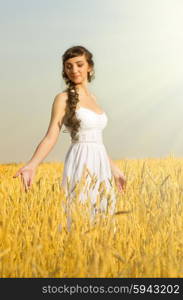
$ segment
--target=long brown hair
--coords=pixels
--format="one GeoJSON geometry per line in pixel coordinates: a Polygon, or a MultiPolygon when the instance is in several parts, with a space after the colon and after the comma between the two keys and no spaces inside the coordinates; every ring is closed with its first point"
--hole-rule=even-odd
{"type": "MultiPolygon", "coordinates": [[[[63,67],[62,76],[67,86],[66,91],[68,96],[67,100],[66,111],[64,118],[64,122],[63,122],[66,127],[69,128],[71,135],[72,140],[77,140],[77,137],[76,137],[78,130],[80,126],[80,120],[78,120],[75,113],[77,104],[79,101],[79,95],[76,88],[75,83],[70,80],[67,75],[65,71],[65,61],[71,58],[83,55],[85,55],[86,59],[88,63],[92,68],[92,73],[88,71],[88,75],[87,78],[90,83],[94,78],[94,67],[93,56],[91,52],[84,47],[82,46],[73,46],[66,50],[64,54],[62,55],[62,59],[63,67]]],[[[65,132],[69,132],[66,130],[62,131],[65,132]]]]}

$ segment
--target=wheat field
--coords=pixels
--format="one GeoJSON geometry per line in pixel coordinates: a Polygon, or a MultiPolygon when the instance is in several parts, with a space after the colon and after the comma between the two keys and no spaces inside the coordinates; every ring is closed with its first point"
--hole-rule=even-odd
{"type": "Polygon", "coordinates": [[[77,278],[82,277],[89,278],[106,277],[104,278],[145,277],[183,277],[183,241],[182,237],[183,227],[183,159],[171,155],[163,158],[133,159],[126,159],[114,161],[124,173],[127,180],[125,193],[118,194],[116,211],[116,215],[98,215],[94,223],[90,221],[87,204],[80,204],[76,201],[72,213],[72,223],[71,230],[67,231],[67,220],[63,204],[65,200],[64,192],[59,188],[63,169],[63,163],[56,162],[39,164],[32,187],[27,193],[23,191],[20,178],[11,178],[23,164],[0,164],[0,277],[10,278],[36,278],[40,277],[45,278],[77,278]]]}

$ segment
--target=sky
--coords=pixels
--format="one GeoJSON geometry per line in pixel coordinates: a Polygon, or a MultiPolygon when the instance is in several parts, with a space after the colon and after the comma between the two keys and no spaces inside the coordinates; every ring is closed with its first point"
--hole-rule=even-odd
{"type": "MultiPolygon", "coordinates": [[[[36,0],[29,1],[25,0],[9,1],[0,1],[1,67],[0,75],[1,85],[0,94],[1,104],[0,117],[1,121],[0,132],[1,141],[0,154],[0,163],[23,163],[29,161],[36,148],[46,133],[50,121],[52,104],[56,95],[64,90],[66,86],[61,75],[62,69],[62,55],[70,46],[81,45],[87,48],[93,55],[95,66],[95,78],[88,86],[89,90],[96,95],[98,104],[106,113],[108,117],[108,122],[103,132],[103,139],[109,156],[114,159],[162,158],[172,154],[177,157],[183,157],[183,128],[182,124],[183,104],[183,14],[183,0],[83,0],[36,0]]],[[[71,141],[69,133],[64,133],[62,128],[57,143],[43,162],[63,162],[71,141]]]]}

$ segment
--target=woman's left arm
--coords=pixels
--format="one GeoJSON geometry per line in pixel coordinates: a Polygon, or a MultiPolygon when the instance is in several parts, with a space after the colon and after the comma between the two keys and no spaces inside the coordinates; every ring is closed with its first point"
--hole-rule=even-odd
{"type": "Polygon", "coordinates": [[[112,159],[108,156],[111,168],[111,171],[114,177],[115,181],[116,184],[118,189],[120,190],[118,191],[122,191],[124,187],[124,186],[126,183],[126,179],[124,174],[123,173],[117,166],[112,159]]]}

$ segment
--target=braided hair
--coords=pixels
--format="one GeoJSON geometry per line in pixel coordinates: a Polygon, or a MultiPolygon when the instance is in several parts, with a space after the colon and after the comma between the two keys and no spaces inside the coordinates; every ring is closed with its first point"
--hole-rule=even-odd
{"type": "MultiPolygon", "coordinates": [[[[92,82],[90,81],[94,79],[94,63],[92,58],[93,56],[91,52],[84,47],[82,46],[73,46],[65,51],[65,52],[62,56],[63,67],[62,76],[67,86],[66,90],[68,97],[66,103],[66,111],[63,122],[66,128],[67,127],[68,128],[71,134],[71,138],[74,140],[78,140],[76,136],[81,122],[76,116],[76,112],[75,114],[77,104],[79,101],[79,95],[75,83],[70,80],[67,75],[65,71],[65,61],[71,58],[83,55],[85,55],[86,59],[88,63],[92,68],[92,73],[88,72],[87,76],[88,82],[92,82]]],[[[66,130],[62,131],[65,132],[69,132],[66,130]]]]}

